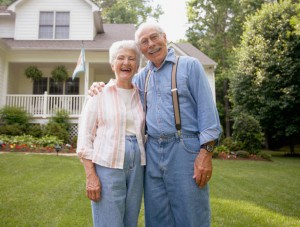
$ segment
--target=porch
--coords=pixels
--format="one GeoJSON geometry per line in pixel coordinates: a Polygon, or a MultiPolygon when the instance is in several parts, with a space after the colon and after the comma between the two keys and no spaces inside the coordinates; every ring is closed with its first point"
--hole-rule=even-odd
{"type": "Polygon", "coordinates": [[[73,123],[77,123],[84,103],[85,95],[50,95],[46,92],[42,95],[7,94],[5,98],[5,105],[12,107],[21,107],[29,114],[33,117],[33,121],[41,123],[45,122],[48,118],[55,114],[59,110],[64,110],[68,112],[70,118],[73,123]]]}

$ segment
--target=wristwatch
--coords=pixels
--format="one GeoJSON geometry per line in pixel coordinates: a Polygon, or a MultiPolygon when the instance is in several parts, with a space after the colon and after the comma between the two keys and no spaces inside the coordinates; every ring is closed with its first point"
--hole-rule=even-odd
{"type": "Polygon", "coordinates": [[[203,146],[202,144],[200,148],[202,148],[208,151],[209,152],[213,152],[214,148],[214,146],[209,144],[203,144],[203,146]]]}

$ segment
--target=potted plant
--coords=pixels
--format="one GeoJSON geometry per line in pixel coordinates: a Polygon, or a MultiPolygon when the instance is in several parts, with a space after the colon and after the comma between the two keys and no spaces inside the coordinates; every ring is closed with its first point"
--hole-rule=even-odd
{"type": "Polygon", "coordinates": [[[25,69],[25,73],[26,77],[32,79],[33,81],[38,80],[40,80],[41,79],[43,75],[42,71],[37,68],[37,66],[33,65],[31,65],[25,69]]]}
{"type": "Polygon", "coordinates": [[[52,70],[51,74],[53,79],[55,80],[53,81],[59,82],[64,81],[69,77],[66,67],[64,65],[60,65],[58,66],[52,70]]]}

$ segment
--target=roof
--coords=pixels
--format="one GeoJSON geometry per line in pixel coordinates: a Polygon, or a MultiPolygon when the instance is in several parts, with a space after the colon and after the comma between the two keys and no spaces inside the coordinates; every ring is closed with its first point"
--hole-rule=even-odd
{"type": "Polygon", "coordinates": [[[215,66],[218,64],[210,58],[198,49],[191,44],[189,43],[172,43],[172,42],[168,45],[170,45],[179,52],[181,52],[186,55],[195,57],[196,58],[204,65],[211,65],[215,66]]]}
{"type": "MultiPolygon", "coordinates": [[[[104,33],[99,33],[95,36],[94,40],[83,40],[85,50],[100,50],[104,51],[109,50],[112,43],[119,40],[130,39],[134,39],[135,28],[133,24],[103,24],[104,33]]],[[[82,40],[15,40],[12,38],[4,38],[0,40],[2,40],[10,49],[15,50],[77,50],[81,49],[82,44],[82,40]]]]}

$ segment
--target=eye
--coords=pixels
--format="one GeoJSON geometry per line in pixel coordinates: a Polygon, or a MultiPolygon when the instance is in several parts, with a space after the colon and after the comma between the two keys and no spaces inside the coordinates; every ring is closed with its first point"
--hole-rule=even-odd
{"type": "Polygon", "coordinates": [[[148,44],[148,40],[146,39],[144,40],[142,40],[140,44],[144,46],[147,46],[148,44]]]}
{"type": "Polygon", "coordinates": [[[149,38],[153,41],[157,41],[159,37],[159,35],[158,34],[154,34],[149,38]]]}

